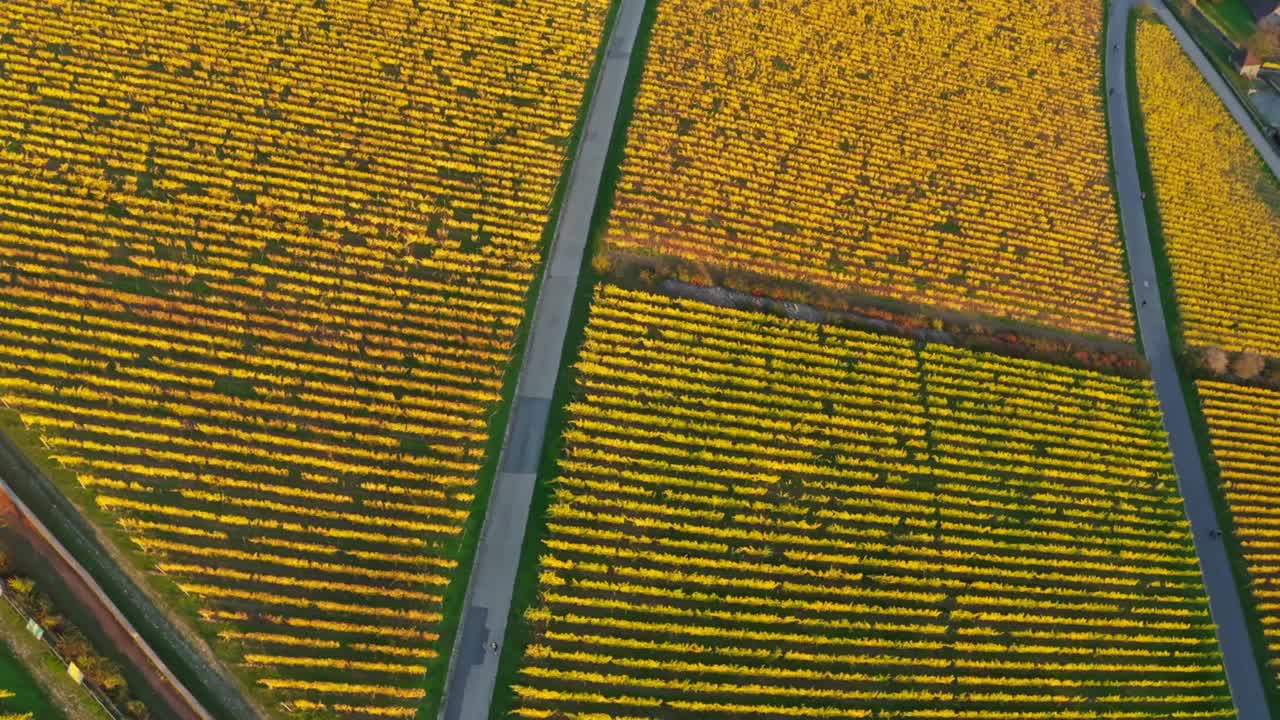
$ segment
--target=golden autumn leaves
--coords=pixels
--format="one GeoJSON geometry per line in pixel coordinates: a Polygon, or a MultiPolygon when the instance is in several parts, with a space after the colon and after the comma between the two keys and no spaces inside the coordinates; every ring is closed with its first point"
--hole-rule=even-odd
{"type": "Polygon", "coordinates": [[[859,717],[950,717],[1091,718],[1119,712],[1134,718],[1227,718],[1233,713],[1149,384],[1077,370],[715,307],[605,286],[597,290],[579,367],[579,387],[547,521],[536,603],[524,615],[533,635],[520,666],[515,713],[521,717],[859,717]]]}
{"type": "Polygon", "coordinates": [[[765,276],[760,282],[795,281],[828,289],[1027,321],[1120,339],[1132,338],[1133,324],[1108,170],[1106,133],[1098,84],[1102,6],[1097,3],[1013,4],[991,0],[918,4],[885,1],[783,0],[726,3],[719,0],[664,0],[656,20],[604,249],[661,256],[765,276]]]}
{"type": "Polygon", "coordinates": [[[315,718],[414,716],[435,658],[444,594],[456,568],[459,539],[472,511],[494,410],[540,254],[539,246],[605,17],[606,3],[370,2],[270,0],[251,9],[190,1],[63,5],[17,0],[1,5],[0,98],[16,123],[0,151],[0,314],[0,393],[133,542],[221,638],[215,650],[280,703],[315,718]]]}
{"type": "Polygon", "coordinates": [[[1170,262],[1183,334],[1189,347],[1215,347],[1230,351],[1252,350],[1270,356],[1280,355],[1280,248],[1274,239],[1280,235],[1280,185],[1261,161],[1246,136],[1163,24],[1139,21],[1136,35],[1137,82],[1160,222],[1170,262]]]}

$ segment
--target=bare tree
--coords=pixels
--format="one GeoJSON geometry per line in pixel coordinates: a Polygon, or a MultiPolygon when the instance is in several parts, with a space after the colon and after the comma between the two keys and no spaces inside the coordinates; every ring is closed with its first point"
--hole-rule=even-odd
{"type": "Polygon", "coordinates": [[[1244,48],[1261,60],[1265,60],[1280,57],[1280,26],[1275,23],[1260,23],[1257,28],[1243,43],[1244,48]]]}
{"type": "Polygon", "coordinates": [[[1225,352],[1221,349],[1217,347],[1209,347],[1202,350],[1202,363],[1205,368],[1218,375],[1222,375],[1227,371],[1229,364],[1229,360],[1225,352]]]}
{"type": "Polygon", "coordinates": [[[1232,365],[1232,371],[1239,378],[1248,380],[1257,377],[1265,367],[1265,358],[1258,353],[1251,351],[1244,351],[1237,356],[1232,365]]]}

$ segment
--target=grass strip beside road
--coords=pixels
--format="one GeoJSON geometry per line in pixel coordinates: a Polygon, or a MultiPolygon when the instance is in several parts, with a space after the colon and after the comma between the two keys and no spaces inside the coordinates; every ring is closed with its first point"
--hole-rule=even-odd
{"type": "Polygon", "coordinates": [[[7,703],[16,709],[33,712],[36,720],[112,720],[111,716],[80,686],[73,681],[62,664],[43,643],[28,633],[23,618],[6,602],[0,600],[0,646],[4,647],[0,655],[0,687],[16,693],[15,698],[7,703]]]}
{"type": "Polygon", "coordinates": [[[1256,27],[1251,11],[1247,8],[1242,0],[1219,0],[1215,2],[1211,1],[1200,4],[1201,10],[1237,43],[1243,43],[1254,31],[1256,27]]]}
{"type": "Polygon", "coordinates": [[[516,704],[513,685],[517,683],[520,662],[527,647],[533,639],[530,626],[524,621],[524,612],[537,601],[539,558],[543,551],[542,540],[547,531],[547,510],[553,498],[553,479],[558,475],[559,461],[564,449],[563,432],[569,420],[567,406],[576,393],[575,364],[579,357],[594,291],[601,279],[593,261],[601,250],[602,238],[613,203],[636,97],[643,74],[657,12],[657,2],[647,0],[633,46],[632,54],[592,219],[587,250],[584,255],[568,325],[554,392],[515,584],[506,634],[502,646],[494,696],[490,716],[494,720],[506,720],[516,704]]]}

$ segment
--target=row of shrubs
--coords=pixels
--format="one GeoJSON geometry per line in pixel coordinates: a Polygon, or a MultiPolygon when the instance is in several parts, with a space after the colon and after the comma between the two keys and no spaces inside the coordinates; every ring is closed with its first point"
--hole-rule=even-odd
{"type": "Polygon", "coordinates": [[[1038,360],[1133,378],[1149,377],[1149,365],[1134,345],[1107,338],[1088,336],[1016,322],[949,311],[784,281],[744,270],[717,268],[680,259],[614,253],[596,255],[592,269],[602,278],[627,288],[692,297],[708,302],[764,312],[771,312],[829,324],[878,331],[1018,358],[1038,360]]]}
{"type": "Polygon", "coordinates": [[[0,575],[4,580],[16,605],[44,629],[44,637],[67,663],[73,662],[83,673],[85,683],[94,686],[109,698],[117,709],[133,720],[150,720],[151,716],[145,704],[133,695],[120,665],[97,651],[87,636],[73,623],[59,611],[53,599],[41,590],[32,579],[18,574],[6,552],[0,548],[0,575]]]}
{"type": "Polygon", "coordinates": [[[1195,377],[1240,382],[1246,384],[1280,390],[1280,359],[1266,357],[1254,351],[1229,352],[1217,347],[1188,350],[1186,365],[1192,369],[1195,377]]]}

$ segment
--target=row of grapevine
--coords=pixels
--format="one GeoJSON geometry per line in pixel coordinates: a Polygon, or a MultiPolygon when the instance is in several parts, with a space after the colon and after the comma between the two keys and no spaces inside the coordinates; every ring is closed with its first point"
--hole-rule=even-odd
{"type": "Polygon", "coordinates": [[[216,650],[282,708],[314,717],[413,717],[424,694],[425,673],[436,659],[443,600],[453,577],[461,532],[472,515],[491,421],[539,255],[539,244],[604,21],[605,0],[504,2],[427,0],[219,3],[189,0],[94,3],[10,0],[0,7],[0,398],[21,415],[162,575],[195,600],[196,622],[218,638],[216,650]]]}
{"type": "Polygon", "coordinates": [[[663,0],[659,6],[606,239],[607,250],[681,258],[830,288],[1021,320],[1124,339],[1132,336],[1132,318],[1109,179],[1105,127],[1099,90],[1102,3],[1092,0],[1021,3],[988,0],[918,3],[878,0],[853,4],[839,0],[663,0]]]}
{"type": "Polygon", "coordinates": [[[1185,339],[1193,347],[1213,346],[1232,351],[1249,350],[1280,356],[1280,245],[1274,241],[1280,231],[1280,185],[1260,161],[1248,139],[1180,47],[1168,28],[1157,22],[1139,22],[1136,39],[1136,69],[1153,181],[1185,339]]]}
{"type": "Polygon", "coordinates": [[[579,393],[573,403],[540,559],[537,602],[524,613],[531,635],[516,682],[516,714],[526,718],[1214,718],[1234,716],[1151,385],[1145,382],[714,307],[604,286],[597,291],[577,372],[579,393]]]}

